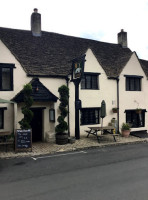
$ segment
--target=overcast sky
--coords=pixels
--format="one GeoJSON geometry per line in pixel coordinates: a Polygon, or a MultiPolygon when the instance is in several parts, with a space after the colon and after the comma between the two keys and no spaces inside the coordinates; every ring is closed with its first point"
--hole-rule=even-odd
{"type": "Polygon", "coordinates": [[[98,40],[104,42],[117,43],[117,33],[122,29],[127,32],[128,40],[128,46],[132,51],[136,51],[139,58],[148,60],[148,0],[0,0],[0,27],[14,28],[19,29],[30,30],[30,17],[32,13],[34,8],[38,8],[38,12],[41,14],[42,22],[42,30],[46,31],[59,33],[74,36],[98,40]]]}

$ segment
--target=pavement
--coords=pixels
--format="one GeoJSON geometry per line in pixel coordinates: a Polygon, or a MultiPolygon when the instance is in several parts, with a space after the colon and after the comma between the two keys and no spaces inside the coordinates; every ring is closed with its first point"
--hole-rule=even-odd
{"type": "Polygon", "coordinates": [[[120,135],[116,137],[116,142],[114,141],[112,136],[111,135],[107,135],[101,139],[100,143],[99,144],[95,136],[91,135],[90,135],[88,139],[86,136],[80,136],[82,137],[78,140],[75,140],[75,142],[73,144],[69,143],[65,145],[59,145],[55,144],[55,140],[53,139],[52,138],[50,142],[45,142],[33,143],[32,146],[32,152],[28,151],[24,152],[15,152],[13,146],[8,146],[8,149],[6,153],[5,151],[5,147],[1,146],[0,149],[0,158],[7,158],[5,159],[14,158],[35,156],[39,156],[49,154],[54,154],[60,152],[72,151],[88,149],[89,148],[98,148],[107,146],[118,145],[123,145],[137,143],[148,142],[148,138],[140,138],[133,136],[130,135],[129,137],[123,137],[120,135]]]}

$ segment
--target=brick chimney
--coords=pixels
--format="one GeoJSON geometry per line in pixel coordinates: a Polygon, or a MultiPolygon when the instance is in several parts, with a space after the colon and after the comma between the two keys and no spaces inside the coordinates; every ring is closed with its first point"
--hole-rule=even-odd
{"type": "Polygon", "coordinates": [[[42,35],[41,32],[41,14],[38,13],[38,9],[36,8],[35,7],[34,11],[31,16],[31,27],[32,35],[38,37],[40,37],[42,35]]]}
{"type": "Polygon", "coordinates": [[[118,43],[119,45],[120,43],[123,48],[127,48],[128,44],[127,46],[127,32],[124,32],[124,30],[122,28],[120,33],[118,33],[118,43]]]}

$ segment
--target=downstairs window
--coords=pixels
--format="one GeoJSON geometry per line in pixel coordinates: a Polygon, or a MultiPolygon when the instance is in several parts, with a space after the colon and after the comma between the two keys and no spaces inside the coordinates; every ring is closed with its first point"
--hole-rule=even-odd
{"type": "Polygon", "coordinates": [[[96,107],[98,108],[82,108],[81,111],[81,125],[86,125],[95,124],[99,124],[100,112],[100,108],[96,107]]]}
{"type": "Polygon", "coordinates": [[[126,123],[128,123],[132,126],[130,127],[133,128],[144,127],[145,125],[145,114],[146,110],[142,110],[141,113],[137,113],[136,110],[127,110],[125,111],[126,113],[126,123]]]}

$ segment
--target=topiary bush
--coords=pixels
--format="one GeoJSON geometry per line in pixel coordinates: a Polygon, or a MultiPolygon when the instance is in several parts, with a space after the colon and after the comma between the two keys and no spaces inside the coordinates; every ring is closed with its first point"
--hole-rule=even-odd
{"type": "Polygon", "coordinates": [[[21,108],[23,115],[24,113],[24,117],[21,121],[17,122],[20,124],[20,128],[23,129],[29,129],[31,128],[30,124],[32,120],[33,116],[33,112],[30,109],[30,108],[33,103],[33,98],[31,96],[32,91],[32,87],[31,84],[28,84],[24,85],[24,90],[23,88],[24,96],[24,104],[25,104],[22,108],[22,110],[21,108]]]}
{"type": "Polygon", "coordinates": [[[68,125],[66,121],[64,120],[68,113],[67,107],[68,105],[69,92],[69,88],[65,85],[61,85],[63,86],[59,87],[58,91],[60,96],[60,103],[59,107],[60,111],[60,115],[57,120],[59,124],[56,126],[55,130],[57,134],[59,134],[64,133],[67,129],[68,131],[68,125]]]}

